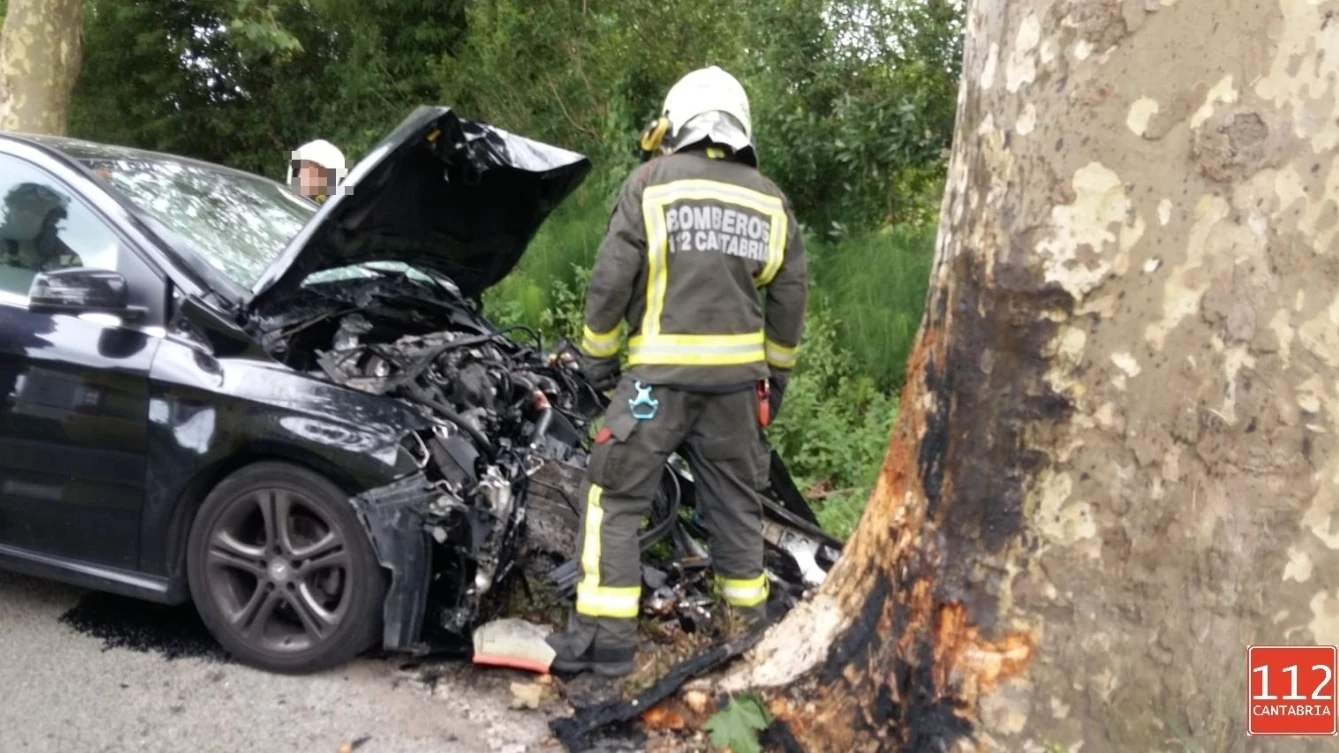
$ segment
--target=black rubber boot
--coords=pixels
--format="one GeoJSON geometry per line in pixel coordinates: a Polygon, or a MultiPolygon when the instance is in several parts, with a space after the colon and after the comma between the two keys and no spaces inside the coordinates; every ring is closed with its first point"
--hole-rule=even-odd
{"type": "Polygon", "coordinates": [[[597,642],[589,642],[581,652],[575,649],[569,633],[556,633],[547,637],[547,642],[555,651],[556,655],[550,666],[551,672],[559,674],[578,674],[584,672],[593,672],[601,677],[618,678],[630,674],[634,667],[635,647],[619,648],[602,646],[597,642]]]}

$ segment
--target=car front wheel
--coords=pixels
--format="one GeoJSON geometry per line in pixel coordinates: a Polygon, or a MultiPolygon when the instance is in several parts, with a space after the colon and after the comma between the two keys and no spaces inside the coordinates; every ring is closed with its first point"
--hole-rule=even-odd
{"type": "Polygon", "coordinates": [[[379,634],[386,581],[367,536],[343,491],[326,479],[306,469],[287,464],[266,462],[245,467],[225,479],[206,498],[193,522],[187,550],[187,568],[192,597],[203,621],[223,647],[243,662],[270,671],[299,674],[323,670],[344,663],[372,646],[379,634]]]}

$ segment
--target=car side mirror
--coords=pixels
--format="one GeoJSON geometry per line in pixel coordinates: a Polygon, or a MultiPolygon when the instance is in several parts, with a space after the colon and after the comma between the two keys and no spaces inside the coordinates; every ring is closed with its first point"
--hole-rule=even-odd
{"type": "Polygon", "coordinates": [[[76,315],[88,313],[101,313],[114,315],[126,319],[139,318],[145,312],[142,308],[129,306],[127,281],[123,275],[116,271],[91,268],[72,268],[39,273],[34,278],[29,289],[29,309],[35,312],[58,313],[76,315]]]}

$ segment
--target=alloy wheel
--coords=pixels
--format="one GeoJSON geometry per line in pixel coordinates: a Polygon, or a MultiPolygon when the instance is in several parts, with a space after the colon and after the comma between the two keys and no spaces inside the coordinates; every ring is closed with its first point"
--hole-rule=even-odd
{"type": "Polygon", "coordinates": [[[349,612],[352,590],[350,583],[352,560],[348,545],[338,528],[314,501],[299,493],[279,487],[251,491],[234,499],[215,522],[206,539],[205,574],[209,590],[231,630],[250,645],[269,652],[302,652],[325,641],[340,625],[349,612]]]}

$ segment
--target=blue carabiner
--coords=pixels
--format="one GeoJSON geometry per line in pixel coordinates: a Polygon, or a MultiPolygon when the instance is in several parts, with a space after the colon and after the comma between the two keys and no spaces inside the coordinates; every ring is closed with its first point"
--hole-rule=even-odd
{"type": "Polygon", "coordinates": [[[653,419],[658,412],[659,402],[650,396],[652,386],[645,386],[638,380],[635,384],[636,396],[628,401],[630,410],[634,418],[641,421],[653,419]],[[649,412],[639,412],[639,408],[650,407],[649,412]]]}

